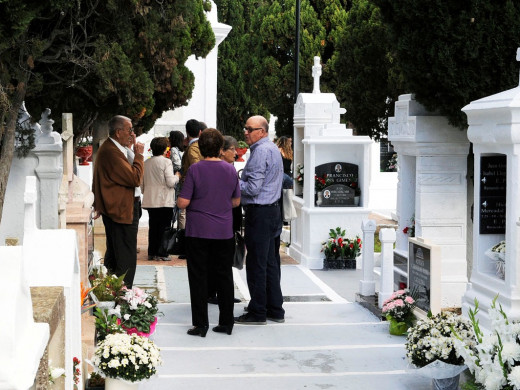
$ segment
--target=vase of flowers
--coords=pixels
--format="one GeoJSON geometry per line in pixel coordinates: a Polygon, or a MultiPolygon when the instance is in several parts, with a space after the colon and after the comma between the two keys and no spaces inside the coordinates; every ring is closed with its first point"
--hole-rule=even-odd
{"type": "Polygon", "coordinates": [[[492,247],[485,251],[486,256],[488,256],[495,264],[497,278],[498,277],[501,279],[505,279],[505,263],[506,245],[506,241],[502,240],[492,247]]]}
{"type": "Polygon", "coordinates": [[[390,334],[400,336],[405,334],[408,329],[412,326],[415,319],[413,311],[416,302],[414,298],[407,289],[395,291],[388,299],[386,299],[383,303],[382,311],[390,325],[389,330],[390,334]]]}
{"type": "Polygon", "coordinates": [[[157,298],[137,287],[130,289],[122,288],[122,295],[119,300],[119,304],[115,309],[116,314],[119,318],[119,322],[124,330],[129,334],[136,334],[140,336],[149,337],[155,330],[157,322],[158,307],[157,306],[157,298]]]}
{"type": "Polygon", "coordinates": [[[145,337],[123,333],[109,334],[96,348],[92,361],[97,370],[105,376],[105,390],[137,389],[140,380],[148,379],[156,373],[157,368],[162,362],[159,349],[152,341],[145,337]]]}
{"type": "Polygon", "coordinates": [[[327,241],[322,242],[322,248],[321,250],[325,255],[323,266],[324,270],[333,269],[356,269],[356,258],[360,255],[362,244],[361,239],[357,236],[354,238],[345,237],[345,230],[338,227],[334,229],[330,229],[329,233],[329,237],[327,241]]]}
{"type": "Polygon", "coordinates": [[[327,187],[333,184],[333,182],[329,177],[328,179],[327,174],[323,174],[325,175],[319,176],[315,175],[315,191],[316,197],[315,202],[316,206],[320,207],[323,201],[323,193],[322,191],[327,187]]]}
{"type": "Polygon", "coordinates": [[[476,341],[469,320],[459,315],[449,312],[444,312],[434,316],[430,314],[426,319],[417,321],[415,325],[409,329],[405,346],[408,360],[416,368],[416,373],[432,379],[434,389],[454,390],[458,388],[459,376],[466,368],[464,364],[464,359],[455,346],[458,337],[471,345],[476,341]]]}
{"type": "Polygon", "coordinates": [[[93,151],[92,140],[92,136],[88,136],[80,139],[76,152],[76,156],[80,158],[80,164],[78,165],[84,165],[88,166],[92,159],[91,159],[93,151]]]}
{"type": "Polygon", "coordinates": [[[299,184],[303,189],[304,177],[304,165],[300,163],[296,164],[296,177],[295,179],[298,185],[299,184]]]}

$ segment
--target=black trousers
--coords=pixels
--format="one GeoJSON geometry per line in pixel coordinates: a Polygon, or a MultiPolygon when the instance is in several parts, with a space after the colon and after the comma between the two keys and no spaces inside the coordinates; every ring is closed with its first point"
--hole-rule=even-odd
{"type": "Polygon", "coordinates": [[[134,278],[136,270],[137,256],[137,243],[138,225],[141,213],[140,201],[134,201],[133,220],[131,224],[122,224],[114,221],[106,215],[102,215],[103,222],[105,227],[106,241],[106,250],[104,260],[104,264],[108,271],[120,276],[126,273],[124,280],[126,287],[132,288],[134,278]]]}
{"type": "Polygon", "coordinates": [[[207,301],[208,295],[208,275],[210,272],[214,274],[214,280],[218,296],[219,316],[219,325],[224,325],[232,328],[234,321],[233,308],[234,288],[232,270],[232,266],[234,251],[234,238],[226,239],[208,239],[192,237],[186,237],[187,259],[188,278],[189,282],[192,317],[192,324],[195,326],[209,326],[207,301]]]}
{"type": "Polygon", "coordinates": [[[266,321],[266,316],[276,318],[284,318],[285,312],[283,308],[283,298],[280,283],[280,261],[279,250],[282,225],[280,207],[274,206],[264,207],[246,207],[245,218],[245,241],[247,250],[246,267],[247,281],[251,299],[248,305],[248,313],[259,321],[266,321]]]}
{"type": "Polygon", "coordinates": [[[149,208],[147,209],[149,216],[148,248],[148,256],[157,256],[163,233],[166,228],[170,226],[173,213],[173,207],[164,207],[162,208],[149,208]]]}

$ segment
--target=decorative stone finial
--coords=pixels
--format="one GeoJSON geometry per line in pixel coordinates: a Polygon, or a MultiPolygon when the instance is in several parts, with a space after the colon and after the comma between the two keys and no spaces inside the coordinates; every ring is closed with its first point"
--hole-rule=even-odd
{"type": "Polygon", "coordinates": [[[322,73],[322,67],[320,63],[320,57],[316,56],[314,58],[314,65],[312,68],[312,76],[314,79],[313,93],[318,94],[316,93],[320,93],[320,82],[319,80],[322,73]]]}

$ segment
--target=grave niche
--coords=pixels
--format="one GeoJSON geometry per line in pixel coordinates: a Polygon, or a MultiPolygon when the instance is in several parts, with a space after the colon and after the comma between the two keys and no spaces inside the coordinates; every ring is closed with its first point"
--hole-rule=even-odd
{"type": "Polygon", "coordinates": [[[344,162],[331,162],[315,166],[315,175],[320,178],[325,178],[331,183],[321,191],[321,196],[317,196],[317,204],[321,207],[350,207],[359,205],[359,195],[356,195],[356,190],[359,186],[358,165],[344,162]]]}

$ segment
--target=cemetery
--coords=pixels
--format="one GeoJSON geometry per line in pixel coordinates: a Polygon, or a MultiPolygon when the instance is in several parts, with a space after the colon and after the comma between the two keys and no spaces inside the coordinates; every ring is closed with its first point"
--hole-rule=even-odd
{"type": "MultiPolygon", "coordinates": [[[[12,160],[0,227],[0,283],[3,293],[0,300],[7,314],[1,322],[0,356],[0,389],[92,389],[96,374],[107,389],[242,389],[358,388],[377,389],[453,389],[470,382],[479,388],[520,389],[517,371],[519,334],[515,321],[520,320],[520,241],[520,138],[516,135],[520,104],[520,86],[471,101],[459,109],[467,116],[468,130],[457,129],[448,118],[425,108],[412,93],[400,94],[388,119],[388,138],[376,141],[367,135],[359,135],[342,120],[346,112],[334,92],[321,92],[322,59],[315,55],[311,70],[313,90],[299,92],[294,103],[293,130],[293,170],[294,192],[289,200],[297,214],[283,227],[279,262],[286,314],[284,323],[267,322],[267,326],[236,326],[232,337],[184,337],[190,322],[187,264],[177,255],[169,265],[138,259],[135,286],[127,290],[120,277],[103,273],[105,231],[101,219],[94,221],[92,181],[97,149],[104,139],[88,139],[74,151],[74,116],[70,113],[54,114],[52,106],[39,113],[28,111],[23,103],[18,114],[18,129],[34,138],[34,147],[12,160]],[[142,318],[132,313],[134,302],[140,299],[142,318]],[[141,347],[146,357],[136,352],[129,345],[141,347]],[[55,131],[55,121],[60,121],[61,133],[55,131]]],[[[166,136],[170,130],[183,131],[186,120],[196,117],[211,127],[217,127],[217,75],[218,45],[225,40],[232,28],[217,21],[216,9],[208,15],[215,34],[215,47],[206,58],[190,57],[189,65],[197,77],[192,100],[185,106],[165,113],[140,140],[148,145],[153,136],[166,136]]],[[[237,316],[250,299],[246,269],[233,268],[237,316]]],[[[251,151],[244,148],[234,166],[238,173],[246,165],[251,151]]],[[[144,238],[149,218],[145,211],[139,223],[139,236],[144,238]]],[[[211,324],[218,322],[217,305],[209,305],[211,324]]],[[[19,135],[15,146],[23,147],[23,136],[19,135]]],[[[145,254],[147,244],[138,243],[138,249],[145,254]]]]}

